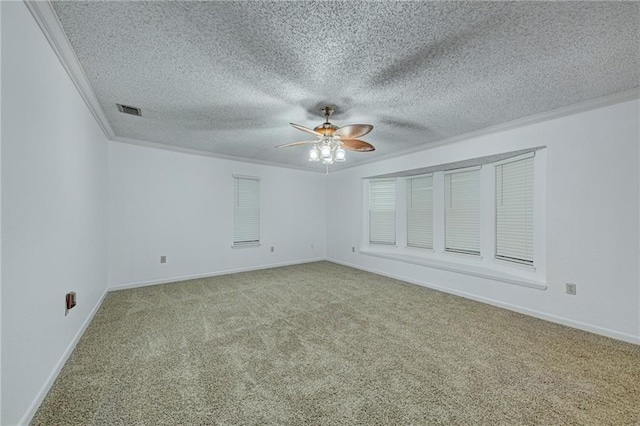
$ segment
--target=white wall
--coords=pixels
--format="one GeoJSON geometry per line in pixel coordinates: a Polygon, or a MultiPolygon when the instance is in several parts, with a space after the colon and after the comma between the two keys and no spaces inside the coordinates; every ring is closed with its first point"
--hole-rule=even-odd
{"type": "Polygon", "coordinates": [[[325,255],[326,178],[324,174],[226,160],[110,141],[109,149],[109,285],[124,286],[168,281],[240,270],[323,259],[325,255]],[[232,174],[260,176],[261,206],[261,247],[232,248],[232,174]],[[160,264],[160,255],[167,255],[167,264],[160,264]],[[276,249],[270,253],[271,245],[276,249]]]}
{"type": "Polygon", "coordinates": [[[23,2],[2,2],[2,142],[1,189],[2,223],[2,425],[13,425],[30,419],[97,304],[106,290],[107,224],[107,140],[23,2]],[[78,305],[65,317],[64,295],[72,290],[77,292],[78,305]]]}
{"type": "MultiPolygon", "coordinates": [[[[2,236],[0,232],[0,423],[2,418],[2,371],[1,367],[2,363],[1,355],[2,353],[1,349],[2,335],[2,317],[1,313],[2,299],[2,289],[2,236]]],[[[2,174],[1,169],[2,135],[2,102],[0,101],[0,231],[2,222],[1,218],[2,214],[1,201],[1,178],[2,174]]],[[[2,60],[0,54],[0,82],[2,81],[2,60]]],[[[0,4],[0,26],[1,28],[2,16],[2,7],[0,4]]],[[[0,51],[1,53],[2,39],[2,32],[0,28],[0,51]]],[[[0,83],[0,100],[2,99],[2,86],[0,83]]]]}
{"type": "Polygon", "coordinates": [[[636,100],[476,138],[330,174],[328,185],[328,212],[342,211],[341,220],[328,228],[327,255],[330,259],[495,304],[577,327],[640,343],[639,224],[639,102],[636,100]],[[363,177],[440,164],[532,147],[546,145],[547,171],[546,230],[537,230],[546,233],[546,274],[547,290],[534,289],[352,252],[351,246],[359,247],[363,240],[363,177]],[[565,282],[577,283],[578,292],[576,296],[565,295],[565,282]]]}
{"type": "Polygon", "coordinates": [[[109,286],[126,286],[327,258],[620,338],[640,343],[640,199],[639,101],[633,101],[408,155],[326,175],[108,142],[22,2],[0,2],[2,65],[0,188],[1,265],[1,315],[0,424],[13,425],[30,419],[109,286]],[[546,278],[548,289],[543,291],[351,252],[362,244],[362,177],[466,159],[547,144],[547,201],[546,230],[546,278]],[[261,176],[261,248],[231,249],[232,174],[261,176]],[[79,305],[64,317],[64,294],[74,289],[78,294],[79,305]],[[564,294],[564,282],[578,283],[578,296],[564,294]],[[168,264],[159,264],[159,255],[168,255],[168,264]]]}

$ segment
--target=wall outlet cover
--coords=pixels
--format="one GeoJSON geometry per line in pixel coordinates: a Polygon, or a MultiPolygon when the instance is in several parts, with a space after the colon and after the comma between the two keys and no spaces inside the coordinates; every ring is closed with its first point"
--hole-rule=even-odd
{"type": "Polygon", "coordinates": [[[75,307],[77,303],[76,296],[76,292],[70,292],[65,295],[65,316],[68,314],[69,310],[70,310],[75,307]]]}
{"type": "Polygon", "coordinates": [[[566,293],[570,295],[576,295],[577,293],[577,288],[576,284],[570,283],[566,283],[566,293]]]}
{"type": "Polygon", "coordinates": [[[166,256],[160,256],[160,263],[166,263],[166,260],[167,262],[166,256]]]}

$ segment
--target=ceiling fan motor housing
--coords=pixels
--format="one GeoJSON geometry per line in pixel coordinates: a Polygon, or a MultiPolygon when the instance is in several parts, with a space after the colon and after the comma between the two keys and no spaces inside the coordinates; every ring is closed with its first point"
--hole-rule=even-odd
{"type": "Polygon", "coordinates": [[[325,136],[331,136],[340,128],[328,122],[326,122],[316,127],[313,130],[325,136]]]}
{"type": "Polygon", "coordinates": [[[321,109],[325,117],[325,122],[320,125],[315,127],[313,130],[325,136],[332,136],[339,128],[329,122],[329,118],[333,113],[335,111],[333,107],[329,106],[325,106],[325,107],[321,109]]]}

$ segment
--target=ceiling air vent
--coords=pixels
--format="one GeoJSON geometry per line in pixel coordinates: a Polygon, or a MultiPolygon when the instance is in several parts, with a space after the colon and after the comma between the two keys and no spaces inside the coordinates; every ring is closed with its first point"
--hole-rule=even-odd
{"type": "Polygon", "coordinates": [[[141,116],[141,109],[136,107],[129,106],[120,104],[116,104],[118,108],[119,111],[123,113],[137,116],[141,116]]]}

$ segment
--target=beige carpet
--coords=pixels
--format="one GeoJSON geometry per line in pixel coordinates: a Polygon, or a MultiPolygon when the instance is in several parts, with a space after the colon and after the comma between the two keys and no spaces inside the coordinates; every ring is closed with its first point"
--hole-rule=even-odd
{"type": "Polygon", "coordinates": [[[313,424],[346,425],[360,424],[501,425],[636,425],[640,420],[640,347],[568,328],[450,295],[327,262],[315,263],[176,283],[110,293],[33,420],[33,425],[104,425],[313,424]]]}

